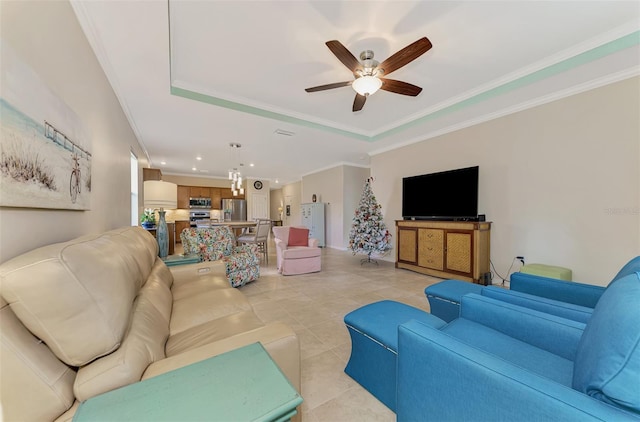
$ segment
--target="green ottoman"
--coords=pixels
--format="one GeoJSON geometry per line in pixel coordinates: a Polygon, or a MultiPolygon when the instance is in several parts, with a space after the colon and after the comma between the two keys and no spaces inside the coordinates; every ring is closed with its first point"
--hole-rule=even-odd
{"type": "Polygon", "coordinates": [[[544,277],[553,278],[568,281],[572,281],[572,272],[570,269],[561,267],[542,264],[526,264],[521,267],[520,272],[544,277]]]}

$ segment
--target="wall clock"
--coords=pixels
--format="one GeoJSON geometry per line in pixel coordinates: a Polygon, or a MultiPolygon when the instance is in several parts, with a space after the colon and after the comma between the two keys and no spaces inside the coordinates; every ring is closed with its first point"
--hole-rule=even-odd
{"type": "Polygon", "coordinates": [[[263,184],[260,180],[254,182],[254,188],[257,190],[261,190],[263,186],[263,184]]]}

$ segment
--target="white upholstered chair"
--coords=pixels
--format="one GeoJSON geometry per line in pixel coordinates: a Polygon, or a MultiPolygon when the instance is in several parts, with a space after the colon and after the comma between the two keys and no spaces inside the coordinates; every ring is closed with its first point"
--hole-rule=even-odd
{"type": "Polygon", "coordinates": [[[277,267],[279,272],[284,275],[290,275],[303,274],[321,271],[321,249],[319,248],[317,239],[308,237],[308,229],[301,227],[280,226],[278,227],[273,227],[277,258],[277,267]]]}

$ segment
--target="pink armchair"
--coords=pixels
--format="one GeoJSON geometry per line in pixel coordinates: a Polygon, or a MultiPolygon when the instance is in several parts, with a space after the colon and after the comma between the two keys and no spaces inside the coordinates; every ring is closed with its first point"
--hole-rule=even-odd
{"type": "Polygon", "coordinates": [[[273,227],[277,258],[277,267],[279,272],[284,275],[290,275],[303,274],[321,271],[321,250],[318,246],[318,240],[313,238],[308,238],[308,229],[300,227],[282,226],[273,227]]]}

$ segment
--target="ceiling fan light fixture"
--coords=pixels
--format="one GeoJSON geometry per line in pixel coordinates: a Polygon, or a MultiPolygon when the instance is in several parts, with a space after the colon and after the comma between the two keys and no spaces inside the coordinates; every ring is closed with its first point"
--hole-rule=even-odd
{"type": "Polygon", "coordinates": [[[367,75],[357,78],[351,85],[355,91],[359,94],[364,96],[373,94],[382,86],[382,82],[379,78],[372,76],[367,75]]]}

